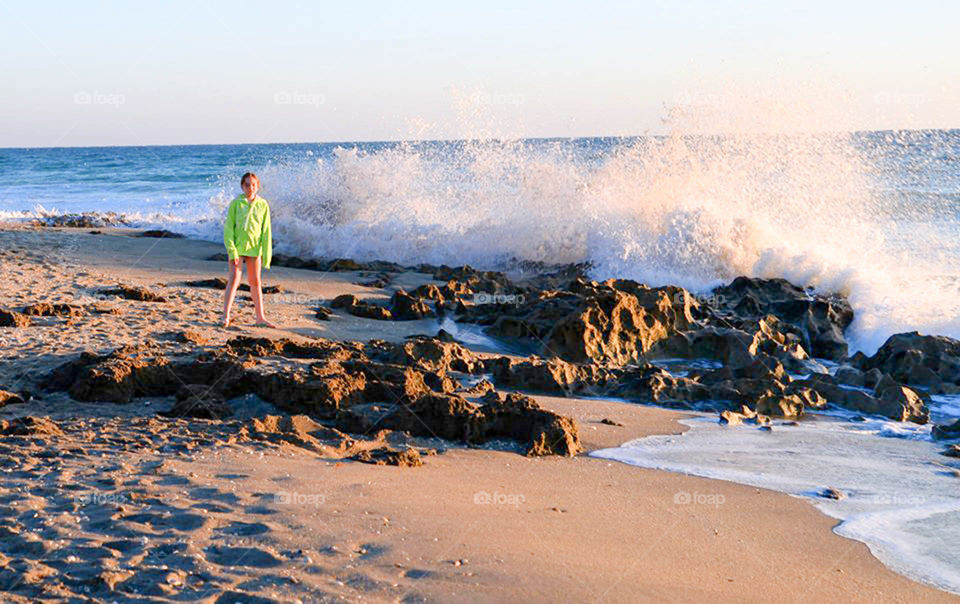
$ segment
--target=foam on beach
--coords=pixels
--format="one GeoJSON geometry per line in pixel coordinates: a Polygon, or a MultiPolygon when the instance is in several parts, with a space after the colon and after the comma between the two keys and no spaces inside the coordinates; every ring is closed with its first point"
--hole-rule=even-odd
{"type": "MultiPolygon", "coordinates": [[[[592,456],[624,462],[628,464],[741,483],[810,499],[822,512],[841,521],[834,530],[838,535],[864,542],[878,559],[895,571],[944,590],[960,594],[960,573],[955,562],[960,552],[960,498],[953,469],[930,440],[928,428],[877,420],[857,422],[828,417],[792,425],[776,422],[771,431],[758,430],[756,426],[720,426],[712,415],[682,421],[692,429],[681,436],[655,436],[631,441],[620,447],[591,452],[592,456]],[[826,488],[838,489],[844,496],[840,501],[821,496],[826,488]]],[[[697,505],[696,497],[689,502],[681,501],[677,505],[697,505]]]]}

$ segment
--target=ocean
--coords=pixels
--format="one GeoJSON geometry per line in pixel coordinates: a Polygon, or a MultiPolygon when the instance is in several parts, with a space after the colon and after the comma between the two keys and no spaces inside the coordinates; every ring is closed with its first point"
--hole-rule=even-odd
{"type": "MultiPolygon", "coordinates": [[[[135,226],[163,228],[218,242],[226,204],[239,193],[240,174],[256,171],[272,210],[277,253],[505,269],[524,259],[552,263],[589,262],[593,278],[627,277],[653,285],[676,284],[702,295],[737,276],[776,277],[849,297],[856,316],[847,335],[853,349],[872,354],[891,334],[908,331],[960,337],[960,129],[814,134],[697,135],[679,131],[668,135],[616,138],[27,149],[0,149],[0,218],[22,220],[42,215],[94,211],[123,213],[135,226]]],[[[750,426],[723,428],[709,416],[690,420],[691,431],[681,437],[651,437],[593,454],[623,462],[740,482],[805,497],[841,521],[835,532],[865,542],[885,564],[912,577],[960,594],[960,483],[928,428],[871,418],[862,423],[834,410],[797,426],[777,424],[769,433],[750,426]],[[847,494],[842,501],[825,500],[817,494],[829,486],[847,494]]],[[[960,399],[935,396],[934,418],[942,423],[960,417],[960,399]]]]}
{"type": "Polygon", "coordinates": [[[204,239],[218,240],[226,204],[239,193],[239,176],[247,170],[258,173],[273,212],[276,250],[283,253],[502,268],[517,260],[591,263],[594,278],[625,277],[654,285],[675,284],[702,293],[737,276],[778,277],[849,296],[857,316],[848,336],[854,349],[872,353],[890,334],[912,330],[960,337],[960,237],[960,130],[811,135],[671,136],[653,137],[399,143],[351,143],[18,149],[0,149],[0,218],[22,218],[47,213],[111,211],[127,214],[135,225],[167,228],[204,239]]]}

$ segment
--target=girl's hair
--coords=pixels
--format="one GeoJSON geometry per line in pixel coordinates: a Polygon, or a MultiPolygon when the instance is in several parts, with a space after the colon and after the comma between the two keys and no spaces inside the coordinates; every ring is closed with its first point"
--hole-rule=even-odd
{"type": "Polygon", "coordinates": [[[246,183],[248,178],[250,178],[255,179],[258,183],[259,185],[259,179],[257,175],[251,172],[247,172],[242,176],[241,181],[241,185],[242,187],[246,183]]]}

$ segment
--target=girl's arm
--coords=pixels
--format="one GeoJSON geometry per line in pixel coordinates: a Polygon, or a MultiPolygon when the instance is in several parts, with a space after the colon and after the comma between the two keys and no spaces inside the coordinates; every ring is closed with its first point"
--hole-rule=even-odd
{"type": "Polygon", "coordinates": [[[223,239],[230,260],[235,260],[239,258],[239,254],[235,241],[235,228],[236,204],[232,201],[228,208],[227,217],[224,226],[223,239]]]}
{"type": "Polygon", "coordinates": [[[270,213],[269,205],[268,205],[265,213],[260,247],[261,251],[262,267],[269,270],[272,258],[272,237],[270,213]]]}

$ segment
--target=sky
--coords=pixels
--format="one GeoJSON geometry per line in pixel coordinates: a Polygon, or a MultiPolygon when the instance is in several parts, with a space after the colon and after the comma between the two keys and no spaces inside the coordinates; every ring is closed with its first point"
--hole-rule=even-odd
{"type": "Polygon", "coordinates": [[[960,3],[928,1],[736,2],[632,1],[481,2],[353,0],[332,2],[6,2],[0,5],[0,20],[5,26],[0,66],[5,82],[0,98],[0,147],[309,142],[495,137],[623,136],[665,131],[675,126],[678,111],[693,128],[716,129],[792,121],[797,127],[859,129],[960,127],[960,38],[954,31],[960,20],[960,3]]]}

